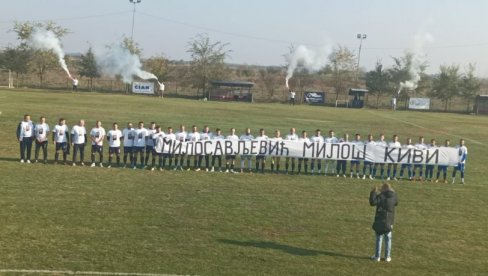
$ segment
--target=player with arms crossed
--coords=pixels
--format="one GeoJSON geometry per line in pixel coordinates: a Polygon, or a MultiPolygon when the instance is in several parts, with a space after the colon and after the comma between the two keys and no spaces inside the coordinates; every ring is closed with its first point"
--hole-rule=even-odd
{"type": "Polygon", "coordinates": [[[78,125],[73,126],[71,132],[71,143],[73,147],[72,166],[76,166],[77,153],[78,154],[79,152],[80,158],[80,165],[84,167],[84,152],[87,139],[87,134],[85,126],[85,122],[84,120],[80,120],[78,124],[78,125]]]}
{"type": "Polygon", "coordinates": [[[107,135],[107,139],[109,143],[109,161],[108,168],[111,168],[112,160],[114,153],[116,157],[117,166],[120,167],[120,154],[121,138],[123,137],[122,133],[118,128],[118,124],[115,122],[113,125],[112,129],[108,131],[107,135]]]}
{"type": "Polygon", "coordinates": [[[103,141],[106,135],[105,129],[102,126],[102,125],[101,121],[96,121],[96,123],[95,127],[91,130],[90,134],[92,143],[91,154],[91,160],[92,162],[91,167],[96,167],[95,156],[97,152],[99,155],[99,166],[103,168],[103,141]]]}

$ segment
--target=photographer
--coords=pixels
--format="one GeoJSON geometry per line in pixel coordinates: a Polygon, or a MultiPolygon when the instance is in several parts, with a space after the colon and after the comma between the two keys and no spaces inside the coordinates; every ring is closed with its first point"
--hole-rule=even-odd
{"type": "Polygon", "coordinates": [[[398,204],[398,201],[396,193],[388,183],[383,183],[380,193],[379,189],[376,185],[370,193],[369,202],[371,206],[376,206],[376,210],[374,222],[372,227],[376,234],[375,255],[370,258],[374,261],[379,262],[381,253],[382,241],[384,237],[385,241],[385,261],[390,263],[391,259],[392,231],[394,222],[395,208],[398,204]]]}

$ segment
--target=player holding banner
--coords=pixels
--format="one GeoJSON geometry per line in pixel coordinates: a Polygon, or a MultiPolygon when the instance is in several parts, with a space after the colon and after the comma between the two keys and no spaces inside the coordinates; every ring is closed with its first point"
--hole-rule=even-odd
{"type": "MultiPolygon", "coordinates": [[[[265,166],[266,160],[266,155],[263,155],[259,154],[257,155],[256,156],[256,162],[255,166],[256,170],[256,174],[259,170],[259,166],[261,166],[261,173],[264,173],[265,166]]],[[[269,138],[266,134],[265,136],[265,131],[262,127],[259,131],[259,135],[255,138],[255,140],[260,141],[265,141],[269,140],[269,138]]]]}
{"type": "MultiPolygon", "coordinates": [[[[373,179],[373,173],[375,165],[375,163],[370,161],[364,160],[363,165],[363,174],[362,178],[363,180],[366,179],[366,171],[369,166],[368,173],[369,171],[369,177],[372,181],[373,179]]],[[[368,134],[368,140],[364,142],[366,143],[364,144],[371,146],[375,146],[376,144],[377,143],[373,140],[373,136],[372,134],[368,134]]]]}
{"type": "MultiPolygon", "coordinates": [[[[313,143],[317,144],[322,143],[324,142],[324,138],[321,135],[321,130],[319,129],[317,129],[314,136],[311,137],[310,140],[313,143]]],[[[314,174],[315,164],[316,162],[317,164],[318,174],[321,174],[321,159],[317,158],[312,158],[311,161],[311,172],[312,176],[314,174]]]]}
{"type": "MultiPolygon", "coordinates": [[[[173,156],[173,154],[169,153],[163,153],[163,159],[162,168],[161,170],[165,168],[166,165],[166,161],[168,161],[170,170],[172,168],[173,156]]],[[[176,136],[173,132],[173,128],[172,127],[168,127],[167,130],[167,132],[164,137],[167,140],[174,141],[176,140],[176,136]]]]}
{"type": "MultiPolygon", "coordinates": [[[[447,172],[448,166],[446,165],[438,165],[437,174],[436,173],[436,178],[435,182],[438,183],[441,171],[443,174],[443,182],[446,183],[447,183],[447,172]]],[[[450,141],[448,138],[445,142],[444,147],[450,147],[450,141]]]]}
{"type": "MultiPolygon", "coordinates": [[[[280,156],[272,156],[271,159],[271,172],[279,173],[280,169],[280,156]],[[276,167],[276,171],[274,170],[276,167]]],[[[275,143],[279,143],[283,141],[282,137],[281,136],[280,130],[276,130],[275,132],[275,136],[273,138],[269,139],[275,143]]]]}
{"type": "MultiPolygon", "coordinates": [[[[285,169],[286,174],[288,174],[289,168],[289,162],[291,159],[291,171],[292,175],[295,169],[295,162],[296,158],[290,157],[286,157],[285,160],[285,169]]],[[[287,134],[285,140],[288,141],[298,141],[299,139],[298,135],[296,134],[296,130],[295,128],[291,128],[289,134],[287,134]]]]}
{"type": "MultiPolygon", "coordinates": [[[[304,165],[304,169],[306,175],[308,171],[308,158],[298,158],[298,174],[301,174],[302,162],[304,165]]],[[[307,136],[307,132],[304,130],[303,129],[301,137],[297,140],[300,142],[306,143],[310,143],[310,139],[307,136]]]]}
{"type": "MultiPolygon", "coordinates": [[[[378,166],[380,167],[380,177],[382,181],[384,178],[384,171],[385,163],[375,163],[373,171],[373,180],[376,176],[376,174],[378,166]]],[[[389,145],[387,143],[385,140],[385,136],[382,132],[380,135],[380,140],[376,141],[376,146],[379,146],[385,148],[389,145]]]]}
{"type": "MultiPolygon", "coordinates": [[[[427,164],[426,167],[425,173],[425,177],[426,181],[433,181],[433,177],[434,165],[427,164]]],[[[427,144],[427,149],[435,149],[437,148],[436,141],[435,139],[431,139],[431,142],[428,146],[427,144]]]]}
{"type": "MultiPolygon", "coordinates": [[[[397,163],[388,163],[387,172],[387,181],[391,180],[392,179],[396,181],[397,181],[396,175],[397,173],[397,163]],[[391,177],[391,170],[393,167],[393,177],[391,177]]],[[[393,141],[388,144],[388,147],[391,148],[401,148],[401,144],[398,140],[398,135],[394,134],[396,135],[393,135],[393,141]]]]}
{"type": "MultiPolygon", "coordinates": [[[[247,159],[248,163],[248,172],[251,173],[252,173],[252,162],[251,155],[249,155],[241,154],[241,173],[245,172],[244,171],[244,167],[245,159],[247,159]]],[[[254,139],[254,137],[251,133],[251,132],[250,128],[246,128],[245,133],[246,134],[241,135],[239,139],[239,140],[244,141],[250,141],[254,139]]]]}
{"type": "MultiPolygon", "coordinates": [[[[179,130],[176,134],[176,140],[180,142],[184,142],[187,141],[188,135],[189,134],[185,131],[185,127],[184,125],[180,125],[180,129],[179,130]]],[[[183,167],[185,156],[184,154],[175,154],[175,163],[174,170],[176,170],[178,169],[182,171],[183,169],[183,167]],[[178,160],[179,158],[179,162],[178,164],[178,160]]]]}
{"type": "MultiPolygon", "coordinates": [[[[231,155],[226,155],[226,168],[225,172],[227,173],[232,172],[230,173],[235,173],[234,169],[236,156],[235,154],[229,154],[231,155]]],[[[225,138],[228,140],[234,141],[238,141],[239,139],[239,138],[235,133],[235,128],[231,128],[230,130],[230,134],[225,138]]]]}
{"type": "MultiPolygon", "coordinates": [[[[423,179],[423,165],[421,164],[415,164],[413,167],[412,179],[422,181],[423,179]],[[418,168],[419,170],[419,177],[420,178],[416,179],[416,172],[418,168]]],[[[419,150],[425,150],[427,149],[427,145],[424,142],[424,137],[420,135],[418,143],[415,144],[415,148],[419,150]]]]}
{"type": "Polygon", "coordinates": [[[468,152],[467,148],[465,145],[465,140],[460,138],[459,145],[456,147],[458,150],[459,161],[457,165],[454,169],[452,175],[452,184],[456,183],[455,182],[456,173],[459,169],[461,176],[461,184],[465,184],[464,178],[465,166],[466,161],[468,152]]]}
{"type": "MultiPolygon", "coordinates": [[[[222,172],[222,156],[220,155],[212,155],[212,159],[211,161],[212,163],[211,172],[214,172],[215,170],[215,162],[217,159],[218,163],[218,171],[221,172],[222,172]]],[[[225,138],[222,134],[221,129],[219,128],[217,128],[215,133],[216,134],[212,136],[212,140],[224,140],[225,138]]]]}
{"type": "MultiPolygon", "coordinates": [[[[325,165],[324,174],[327,175],[329,170],[329,166],[331,169],[331,173],[334,174],[335,174],[336,162],[336,160],[332,159],[326,159],[325,161],[325,165]]],[[[330,144],[337,144],[339,140],[335,136],[335,134],[333,130],[329,130],[329,136],[325,138],[324,137],[324,142],[330,144]]]]}

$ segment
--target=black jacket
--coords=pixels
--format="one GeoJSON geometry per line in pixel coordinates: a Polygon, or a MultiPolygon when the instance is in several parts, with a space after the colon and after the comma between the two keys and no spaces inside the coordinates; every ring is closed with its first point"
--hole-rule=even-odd
{"type": "Polygon", "coordinates": [[[376,206],[376,210],[374,222],[372,228],[378,234],[385,234],[391,231],[394,223],[395,208],[398,204],[397,194],[393,191],[389,190],[378,193],[374,191],[371,191],[369,201],[371,206],[376,206]]]}

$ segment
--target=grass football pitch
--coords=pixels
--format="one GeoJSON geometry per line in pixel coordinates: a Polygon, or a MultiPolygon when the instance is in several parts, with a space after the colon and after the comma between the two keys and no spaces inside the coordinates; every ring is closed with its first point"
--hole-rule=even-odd
{"type": "MultiPolygon", "coordinates": [[[[84,271],[208,275],[414,275],[482,275],[488,272],[488,187],[486,177],[488,158],[488,117],[441,113],[360,109],[342,109],[301,105],[230,103],[91,93],[70,93],[13,89],[0,91],[0,270],[84,271]],[[374,263],[368,259],[374,251],[374,236],[371,227],[375,209],[368,205],[368,196],[372,185],[380,185],[381,181],[306,175],[262,174],[236,174],[137,170],[117,168],[93,168],[46,164],[20,164],[19,159],[19,146],[15,136],[17,124],[25,113],[31,114],[34,121],[41,115],[45,115],[51,127],[63,116],[70,127],[80,119],[86,119],[88,130],[100,119],[107,130],[115,120],[123,128],[128,121],[157,121],[163,128],[185,124],[188,129],[194,124],[200,128],[207,123],[213,131],[217,126],[227,134],[229,127],[235,127],[239,135],[249,126],[256,135],[258,128],[265,128],[270,136],[279,128],[284,136],[292,126],[312,133],[319,127],[324,134],[332,128],[338,135],[360,133],[365,140],[367,133],[385,133],[388,141],[393,134],[399,134],[402,144],[408,136],[415,140],[422,134],[428,142],[433,137],[440,143],[449,138],[454,146],[461,137],[465,138],[469,153],[466,168],[466,185],[454,184],[400,181],[392,183],[399,197],[393,236],[392,263],[374,263]]],[[[54,148],[51,143],[48,148],[50,161],[54,156],[54,148]]]]}

